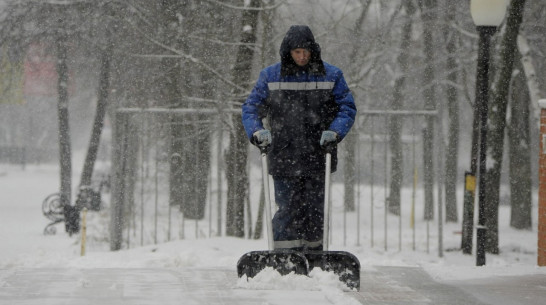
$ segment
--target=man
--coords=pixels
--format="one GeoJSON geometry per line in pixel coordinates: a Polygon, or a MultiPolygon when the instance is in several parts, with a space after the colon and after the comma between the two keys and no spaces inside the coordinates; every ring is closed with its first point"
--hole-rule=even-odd
{"type": "Polygon", "coordinates": [[[255,86],[242,108],[242,118],[246,133],[252,144],[262,147],[268,147],[269,174],[273,176],[276,202],[278,209],[273,219],[273,236],[275,249],[286,248],[301,250],[322,250],[324,206],[325,146],[334,146],[332,153],[332,172],[336,170],[337,158],[335,145],[343,139],[353,125],[356,113],[356,109],[353,98],[340,69],[321,60],[320,45],[315,40],[309,27],[301,25],[290,26],[283,40],[280,49],[281,62],[268,67],[262,70],[255,86]],[[265,128],[262,120],[267,117],[271,131],[265,128]]]}

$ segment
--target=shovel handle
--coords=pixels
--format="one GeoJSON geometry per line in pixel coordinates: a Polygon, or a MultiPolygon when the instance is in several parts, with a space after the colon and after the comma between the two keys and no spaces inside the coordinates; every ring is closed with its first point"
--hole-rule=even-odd
{"type": "Polygon", "coordinates": [[[268,146],[264,147],[259,147],[261,152],[262,166],[262,174],[264,191],[265,207],[265,217],[268,245],[269,250],[273,250],[274,246],[272,226],[271,203],[270,199],[269,176],[268,172],[267,155],[268,146]]]}
{"type": "Polygon", "coordinates": [[[331,212],[330,195],[330,185],[331,163],[331,152],[327,152],[326,154],[325,175],[324,201],[324,209],[323,240],[323,250],[328,252],[329,240],[329,234],[330,216],[331,212]]]}
{"type": "Polygon", "coordinates": [[[331,154],[335,149],[337,145],[337,143],[335,142],[328,142],[321,146],[324,151],[328,154],[331,154]]]}

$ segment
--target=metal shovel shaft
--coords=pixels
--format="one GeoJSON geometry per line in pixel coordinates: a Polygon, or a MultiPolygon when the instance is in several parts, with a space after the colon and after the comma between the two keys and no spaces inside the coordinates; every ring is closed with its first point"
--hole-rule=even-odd
{"type": "Polygon", "coordinates": [[[271,205],[270,199],[269,178],[268,173],[267,154],[264,152],[262,152],[262,170],[263,182],[265,202],[265,214],[266,218],[265,220],[267,233],[268,245],[268,250],[273,250],[274,246],[272,226],[271,205]]]}
{"type": "Polygon", "coordinates": [[[324,194],[324,209],[323,240],[323,250],[328,252],[329,240],[329,234],[330,216],[331,212],[330,195],[330,186],[331,164],[331,153],[327,152],[326,155],[325,183],[324,194]]]}

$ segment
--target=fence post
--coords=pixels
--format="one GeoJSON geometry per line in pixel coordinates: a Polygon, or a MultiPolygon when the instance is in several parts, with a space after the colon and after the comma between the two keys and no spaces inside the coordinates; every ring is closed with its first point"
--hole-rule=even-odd
{"type": "Polygon", "coordinates": [[[540,150],[539,161],[539,195],[538,202],[539,200],[538,215],[538,241],[537,262],[538,266],[546,266],[546,99],[542,99],[538,101],[540,109],[540,145],[539,152],[540,150]]]}

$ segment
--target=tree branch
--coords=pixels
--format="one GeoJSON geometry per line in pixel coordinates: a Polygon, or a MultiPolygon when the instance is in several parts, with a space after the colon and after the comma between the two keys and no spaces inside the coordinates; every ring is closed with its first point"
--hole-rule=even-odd
{"type": "Polygon", "coordinates": [[[220,80],[233,87],[244,92],[246,92],[245,88],[239,86],[223,76],[222,74],[200,60],[190,55],[184,53],[176,49],[166,45],[142,32],[140,29],[136,28],[137,31],[145,38],[151,42],[164,49],[177,55],[142,55],[134,54],[132,55],[137,57],[152,58],[163,58],[167,57],[182,58],[190,61],[204,68],[213,74],[217,76],[220,80]]]}

